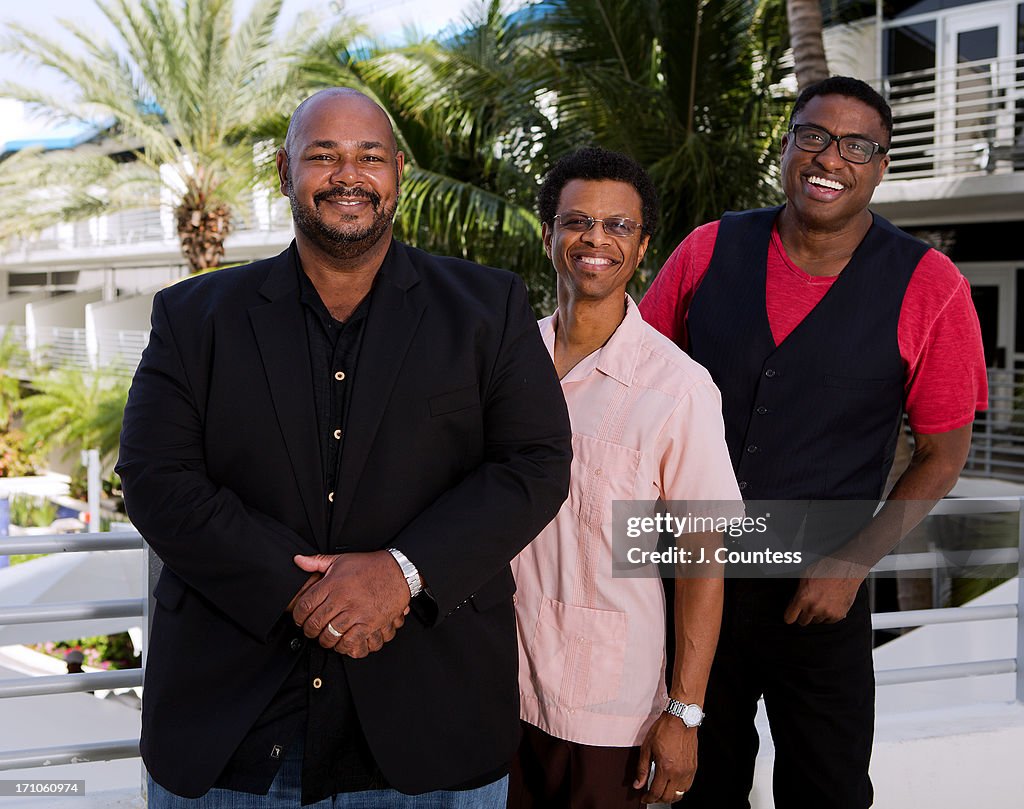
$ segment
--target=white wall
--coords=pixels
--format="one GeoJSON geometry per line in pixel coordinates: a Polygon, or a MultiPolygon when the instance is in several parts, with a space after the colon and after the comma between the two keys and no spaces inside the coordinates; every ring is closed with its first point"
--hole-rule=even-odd
{"type": "Polygon", "coordinates": [[[26,327],[38,329],[49,327],[85,328],[85,305],[102,300],[102,290],[92,290],[84,292],[64,295],[38,302],[29,303],[25,308],[26,327]]]}
{"type": "Polygon", "coordinates": [[[130,364],[134,369],[146,341],[144,336],[150,328],[150,316],[154,294],[151,292],[111,301],[90,303],[85,306],[86,333],[88,352],[95,366],[102,369],[116,363],[130,364]]]}
{"type": "Polygon", "coordinates": [[[848,75],[867,81],[878,78],[880,74],[878,59],[878,39],[873,19],[869,19],[830,28],[824,32],[824,41],[826,56],[830,73],[834,75],[848,75]]]}
{"type": "Polygon", "coordinates": [[[26,323],[26,304],[43,301],[51,296],[46,292],[32,292],[15,294],[0,301],[0,325],[5,326],[14,325],[23,327],[26,323]]]}
{"type": "Polygon", "coordinates": [[[40,351],[46,346],[58,346],[62,359],[61,364],[75,364],[83,366],[88,364],[85,342],[85,305],[102,299],[102,290],[93,290],[87,292],[68,294],[42,301],[27,304],[25,309],[26,340],[28,349],[34,360],[38,362],[45,360],[40,351]],[[60,336],[55,332],[62,329],[60,336]]]}

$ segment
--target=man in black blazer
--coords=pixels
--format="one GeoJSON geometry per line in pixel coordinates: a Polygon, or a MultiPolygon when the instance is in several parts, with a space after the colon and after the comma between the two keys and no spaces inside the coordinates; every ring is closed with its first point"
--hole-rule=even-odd
{"type": "Polygon", "coordinates": [[[174,795],[197,799],[188,806],[229,807],[238,792],[267,796],[251,806],[335,806],[418,806],[417,794],[434,806],[504,806],[505,776],[518,740],[517,653],[509,561],[546,525],[567,495],[571,442],[565,405],[518,276],[457,259],[437,258],[392,240],[403,160],[384,110],[354,90],[331,89],[317,93],[297,108],[277,160],[282,192],[291,199],[296,241],[278,257],[182,281],[155,296],[151,338],[128,397],[118,467],[130,516],[166,565],[157,586],[145,685],[141,752],[151,775],[150,807],[180,805],[174,795]]]}

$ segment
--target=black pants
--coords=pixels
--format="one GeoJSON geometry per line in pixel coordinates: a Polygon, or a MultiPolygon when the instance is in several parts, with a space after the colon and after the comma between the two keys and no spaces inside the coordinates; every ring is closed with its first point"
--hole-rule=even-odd
{"type": "Polygon", "coordinates": [[[871,649],[870,613],[866,585],[862,587],[847,617],[838,623],[803,626],[785,624],[781,617],[795,589],[795,581],[736,579],[727,581],[721,638],[711,673],[705,706],[706,719],[699,732],[699,763],[693,787],[675,806],[684,809],[748,809],[758,743],[754,722],[758,698],[763,695],[776,752],[773,777],[775,809],[866,809],[874,799],[868,772],[874,726],[874,679],[871,649]]]}
{"type": "Polygon", "coordinates": [[[632,788],[640,758],[640,747],[607,747],[589,746],[559,739],[526,722],[522,722],[523,737],[509,774],[508,809],[645,809],[639,800],[645,791],[632,788]]]}

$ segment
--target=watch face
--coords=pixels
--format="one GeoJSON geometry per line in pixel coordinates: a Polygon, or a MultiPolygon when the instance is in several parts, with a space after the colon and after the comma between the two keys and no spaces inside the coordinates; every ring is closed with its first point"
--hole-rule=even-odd
{"type": "Polygon", "coordinates": [[[684,723],[690,727],[695,727],[701,724],[704,714],[701,708],[695,704],[689,704],[684,709],[681,717],[684,723]]]}

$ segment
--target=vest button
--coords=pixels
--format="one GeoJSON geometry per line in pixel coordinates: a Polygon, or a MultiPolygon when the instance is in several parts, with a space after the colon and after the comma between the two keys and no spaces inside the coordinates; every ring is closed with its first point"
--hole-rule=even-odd
{"type": "Polygon", "coordinates": [[[768,413],[769,411],[767,407],[763,406],[759,406],[756,410],[756,413],[760,415],[764,415],[768,413]]]}
{"type": "Polygon", "coordinates": [[[749,454],[754,454],[758,452],[759,450],[758,446],[752,444],[747,447],[746,450],[749,454]]]}
{"type": "Polygon", "coordinates": [[[777,372],[773,369],[768,368],[765,372],[765,376],[769,378],[774,378],[777,374],[777,372]]]}
{"type": "Polygon", "coordinates": [[[739,481],[738,483],[738,487],[740,491],[742,491],[746,489],[748,485],[749,484],[745,481],[739,481]]]}

